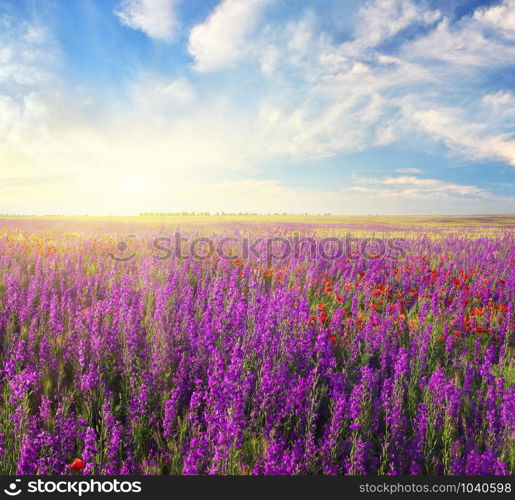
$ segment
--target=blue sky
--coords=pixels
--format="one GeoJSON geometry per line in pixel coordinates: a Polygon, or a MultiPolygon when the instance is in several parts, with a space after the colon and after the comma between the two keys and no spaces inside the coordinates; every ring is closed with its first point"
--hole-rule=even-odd
{"type": "Polygon", "coordinates": [[[0,213],[128,214],[141,212],[189,210],[358,214],[513,213],[515,158],[515,1],[426,0],[39,0],[0,0],[0,213]]]}

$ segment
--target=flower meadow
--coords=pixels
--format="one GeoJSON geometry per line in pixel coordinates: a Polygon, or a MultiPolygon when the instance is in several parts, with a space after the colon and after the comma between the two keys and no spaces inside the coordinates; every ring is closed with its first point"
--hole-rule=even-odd
{"type": "MultiPolygon", "coordinates": [[[[483,226],[471,221],[450,226],[444,222],[430,226],[351,226],[364,238],[366,233],[403,234],[404,256],[364,256],[358,249],[334,259],[294,254],[275,261],[257,258],[175,255],[161,261],[146,250],[153,235],[174,231],[176,226],[73,221],[0,219],[0,474],[112,474],[395,475],[513,474],[515,470],[515,398],[513,297],[515,290],[515,239],[511,226],[483,226]],[[138,255],[122,263],[108,256],[122,236],[131,233],[139,247],[138,255]]],[[[185,237],[208,236],[212,241],[251,234],[288,237],[297,230],[316,239],[350,230],[337,224],[231,222],[183,227],[185,237]]]]}

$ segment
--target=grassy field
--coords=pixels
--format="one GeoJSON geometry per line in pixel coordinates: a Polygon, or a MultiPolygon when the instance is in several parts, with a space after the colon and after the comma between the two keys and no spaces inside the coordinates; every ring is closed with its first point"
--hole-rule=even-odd
{"type": "Polygon", "coordinates": [[[0,474],[391,474],[511,474],[515,472],[515,402],[513,297],[515,292],[513,216],[442,217],[156,216],[115,218],[89,217],[0,218],[0,474]],[[156,248],[156,238],[169,238],[178,232],[188,242],[207,244],[180,254],[156,248]],[[270,251],[269,242],[277,240],[291,250],[282,255],[270,251]],[[241,242],[256,241],[256,253],[239,254],[241,242]],[[291,252],[297,234],[308,239],[308,247],[291,252]],[[372,236],[387,243],[367,252],[372,236]],[[350,234],[356,239],[349,248],[337,244],[350,234]],[[224,253],[209,252],[209,242],[218,249],[229,240],[224,253]]]}

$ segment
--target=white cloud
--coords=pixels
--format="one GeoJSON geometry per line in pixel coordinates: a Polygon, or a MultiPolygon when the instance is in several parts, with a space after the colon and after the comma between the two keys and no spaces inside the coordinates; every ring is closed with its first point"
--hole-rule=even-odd
{"type": "Polygon", "coordinates": [[[93,126],[84,115],[77,117],[63,109],[68,101],[62,96],[34,93],[25,98],[22,115],[7,136],[9,143],[0,147],[0,158],[11,167],[2,167],[2,177],[20,179],[16,184],[3,182],[0,188],[0,211],[27,211],[27,200],[43,212],[122,213],[181,210],[364,213],[386,213],[507,212],[513,198],[494,197],[484,190],[469,184],[454,184],[432,178],[421,178],[410,175],[393,176],[375,179],[356,179],[357,185],[327,189],[291,188],[274,179],[255,179],[247,176],[258,163],[279,157],[299,154],[303,147],[299,140],[292,151],[286,150],[280,137],[275,143],[272,136],[261,133],[262,122],[253,130],[248,116],[241,116],[240,110],[227,108],[223,101],[212,103],[208,112],[203,101],[192,100],[188,113],[170,113],[173,105],[164,112],[138,95],[145,95],[145,84],[160,103],[163,89],[191,86],[188,82],[144,80],[135,92],[132,115],[114,116],[108,124],[93,126]],[[236,179],[211,182],[214,171],[217,179],[226,178],[231,167],[238,169],[236,179]]]}
{"type": "Polygon", "coordinates": [[[39,25],[26,22],[18,22],[8,17],[1,17],[0,22],[0,84],[5,90],[14,95],[18,95],[26,90],[37,86],[50,85],[51,78],[51,68],[55,63],[58,50],[51,36],[45,28],[39,25]]]}
{"type": "Polygon", "coordinates": [[[14,99],[9,96],[1,95],[0,93],[0,133],[4,136],[8,133],[12,126],[16,123],[18,119],[20,114],[20,110],[18,105],[14,99]]]}
{"type": "Polygon", "coordinates": [[[505,91],[499,91],[494,93],[488,94],[482,98],[482,102],[488,113],[487,117],[488,121],[511,120],[515,117],[515,96],[509,92],[505,91]]]}
{"type": "Polygon", "coordinates": [[[139,113],[155,116],[158,120],[162,118],[163,112],[171,114],[190,109],[197,97],[195,90],[186,78],[182,78],[170,81],[154,75],[147,74],[141,76],[139,80],[132,85],[130,89],[130,94],[133,108],[139,113]]]}
{"type": "Polygon", "coordinates": [[[195,60],[195,68],[201,72],[217,71],[232,68],[246,56],[251,48],[246,41],[256,28],[265,7],[272,0],[223,0],[202,24],[196,25],[191,31],[189,38],[189,51],[195,60]]]}
{"type": "Polygon", "coordinates": [[[398,173],[409,174],[420,174],[424,172],[420,169],[416,168],[399,168],[394,171],[398,173]]]}
{"type": "Polygon", "coordinates": [[[473,18],[495,29],[499,29],[502,31],[503,35],[510,39],[515,39],[515,0],[503,0],[500,4],[484,8],[479,9],[475,12],[473,18]]]}
{"type": "Polygon", "coordinates": [[[473,195],[484,194],[486,191],[471,185],[461,185],[450,183],[435,179],[425,178],[423,179],[411,176],[402,176],[398,177],[388,177],[377,182],[388,186],[400,186],[404,187],[407,186],[418,190],[429,191],[435,194],[450,193],[466,196],[467,195],[473,195]]]}
{"type": "MultiPolygon", "coordinates": [[[[403,21],[398,26],[434,22],[441,15],[436,11],[425,10],[420,4],[415,7],[409,2],[378,1],[362,9],[360,18],[363,22],[368,16],[379,20],[375,36],[359,32],[355,40],[335,46],[328,38],[316,33],[314,23],[305,20],[287,25],[282,32],[285,39],[278,39],[275,45],[268,44],[260,62],[267,73],[283,82],[287,80],[290,73],[303,75],[304,81],[294,80],[288,94],[296,96],[295,107],[289,112],[284,97],[288,92],[280,93],[273,116],[275,126],[279,123],[278,117],[282,117],[283,129],[289,125],[294,135],[303,134],[299,142],[305,152],[311,150],[315,155],[324,148],[328,156],[353,150],[358,151],[372,145],[384,145],[413,135],[413,123],[429,137],[443,142],[459,154],[477,159],[500,159],[512,162],[512,142],[509,135],[509,125],[498,118],[482,113],[482,121],[475,123],[478,117],[472,100],[477,97],[472,93],[468,102],[461,97],[470,75],[453,74],[471,63],[476,66],[497,64],[506,65],[512,61],[505,51],[493,56],[501,42],[490,39],[479,30],[480,48],[485,50],[465,52],[463,59],[455,64],[450,56],[447,70],[440,65],[422,61],[427,57],[419,54],[419,47],[426,44],[436,48],[436,58],[441,57],[437,43],[433,40],[439,31],[449,27],[448,20],[443,20],[437,28],[420,37],[414,42],[405,42],[401,47],[401,57],[382,54],[376,46],[393,33],[381,24],[383,19],[389,19],[397,13],[403,21]],[[447,108],[441,103],[450,99],[451,92],[456,92],[461,98],[463,108],[447,108]],[[472,130],[473,138],[474,143],[466,137],[472,130]],[[294,132],[292,124],[303,132],[294,132]],[[435,109],[434,113],[424,114],[435,109]]],[[[472,23],[470,16],[462,22],[462,26],[452,28],[446,41],[450,46],[459,45],[459,38],[472,36],[479,27],[469,28],[472,23]]]]}
{"type": "Polygon", "coordinates": [[[475,11],[472,16],[466,16],[454,24],[447,18],[443,18],[435,30],[411,43],[405,45],[401,53],[406,59],[419,61],[430,60],[439,61],[453,65],[454,71],[482,67],[486,68],[511,64],[515,57],[515,47],[511,42],[514,38],[515,32],[512,31],[512,19],[514,15],[514,0],[509,0],[502,3],[501,5],[475,11]],[[501,31],[505,36],[499,36],[501,31]]]}
{"type": "MultiPolygon", "coordinates": [[[[252,105],[241,105],[241,94],[230,84],[213,85],[209,75],[173,78],[154,74],[141,74],[129,84],[123,99],[100,104],[76,89],[53,85],[48,37],[36,26],[0,31],[0,81],[7,90],[0,98],[0,161],[3,179],[23,179],[23,184],[3,183],[0,198],[5,206],[19,207],[23,200],[34,200],[50,212],[80,206],[80,211],[121,212],[135,210],[234,210],[309,211],[401,213],[412,211],[507,211],[508,198],[494,199],[482,188],[415,176],[424,173],[415,168],[396,169],[399,175],[330,190],[290,189],[276,180],[249,179],[263,164],[314,161],[402,140],[415,147],[438,141],[460,156],[475,159],[496,159],[515,165],[515,147],[512,129],[513,94],[505,90],[482,94],[468,82],[489,69],[511,64],[510,51],[495,55],[496,48],[509,46],[508,36],[491,37],[493,22],[472,14],[453,27],[444,19],[433,29],[441,14],[418,3],[401,0],[367,2],[359,17],[364,24],[368,17],[376,20],[371,33],[357,29],[353,40],[340,43],[319,28],[316,11],[306,12],[294,20],[269,22],[259,26],[268,0],[225,0],[190,34],[189,47],[197,70],[207,72],[238,66],[243,60],[262,72],[245,72],[259,91],[252,95],[252,105]],[[383,54],[382,42],[412,25],[424,25],[424,32],[413,41],[398,41],[383,54]],[[53,192],[39,188],[49,178],[53,179],[53,192]],[[433,46],[440,38],[451,54],[433,46]],[[427,57],[419,51],[425,46],[430,47],[427,57]],[[228,176],[236,181],[216,182],[228,176]]],[[[152,36],[166,40],[170,30],[159,28],[152,36]]],[[[150,18],[136,16],[139,30],[150,18]]]]}
{"type": "Polygon", "coordinates": [[[432,178],[421,178],[410,176],[403,176],[395,177],[391,176],[383,178],[355,178],[356,185],[342,188],[341,192],[345,194],[347,199],[341,203],[351,202],[367,207],[368,211],[361,209],[360,213],[477,213],[506,213],[511,212],[515,197],[494,195],[487,190],[473,185],[452,183],[432,178]]]}
{"type": "Polygon", "coordinates": [[[377,1],[367,3],[360,9],[355,33],[356,37],[353,44],[361,49],[369,47],[374,47],[394,36],[402,30],[413,24],[432,24],[441,18],[441,13],[437,10],[430,10],[421,3],[417,3],[411,0],[375,0],[377,1]]]}
{"type": "Polygon", "coordinates": [[[464,111],[458,108],[440,106],[436,103],[419,102],[415,103],[406,100],[403,105],[403,110],[406,120],[411,121],[416,127],[424,132],[434,140],[441,141],[458,154],[477,160],[486,159],[494,159],[507,162],[515,167],[515,139],[511,131],[497,132],[491,123],[476,122],[464,111]]]}
{"type": "Polygon", "coordinates": [[[192,189],[185,187],[181,196],[185,199],[195,199],[188,205],[188,201],[182,201],[183,205],[192,210],[199,210],[198,203],[202,205],[202,210],[215,210],[259,212],[320,213],[329,212],[337,214],[399,214],[418,213],[422,214],[471,213],[507,213],[514,200],[513,197],[495,197],[481,190],[473,192],[470,186],[458,186],[435,181],[442,188],[436,191],[433,186],[407,186],[372,186],[335,187],[329,190],[310,188],[290,188],[275,179],[261,179],[245,178],[235,181],[228,181],[192,189]]]}
{"type": "MultiPolygon", "coordinates": [[[[460,26],[451,28],[440,12],[408,0],[376,0],[361,7],[354,40],[338,45],[318,28],[315,13],[309,12],[295,21],[279,25],[269,25],[250,38],[223,28],[223,7],[234,3],[224,1],[207,21],[193,30],[190,39],[190,51],[198,40],[196,58],[197,68],[206,71],[235,66],[244,55],[246,61],[257,63],[268,80],[271,91],[260,96],[256,103],[258,112],[253,143],[260,142],[270,155],[308,160],[363,150],[374,145],[387,145],[410,136],[415,122],[418,130],[434,139],[442,141],[455,151],[476,158],[507,158],[511,163],[510,140],[505,134],[506,126],[498,121],[494,130],[486,120],[481,133],[475,134],[474,139],[482,141],[481,145],[472,148],[465,132],[458,134],[443,123],[441,127],[423,123],[425,109],[416,104],[432,94],[440,107],[439,99],[446,99],[449,92],[448,74],[440,66],[426,62],[427,57],[420,56],[421,47],[439,44],[439,31],[445,31],[444,41],[451,49],[463,39],[479,43],[481,51],[472,50],[457,64],[450,55],[447,64],[461,67],[470,58],[476,66],[508,63],[511,59],[505,53],[491,56],[502,43],[487,38],[469,16],[460,26]],[[414,41],[401,44],[400,56],[380,53],[379,45],[403,29],[418,24],[428,26],[440,21],[439,25],[414,41]],[[415,120],[407,111],[417,112],[415,120]],[[234,42],[235,37],[242,41],[238,46],[234,42]]],[[[461,93],[460,86],[468,76],[456,78],[450,89],[461,93]]],[[[448,57],[438,49],[434,57],[448,57]]],[[[471,118],[463,115],[459,120],[465,124],[471,118]]]]}
{"type": "Polygon", "coordinates": [[[242,178],[238,180],[209,183],[195,183],[184,181],[169,182],[164,179],[153,181],[147,177],[132,174],[117,180],[107,177],[101,184],[87,177],[79,183],[74,179],[49,179],[33,179],[37,187],[23,181],[1,186],[0,212],[28,212],[23,198],[29,195],[35,207],[31,213],[67,213],[118,214],[137,213],[141,211],[188,211],[265,212],[359,214],[390,214],[509,213],[515,198],[489,195],[465,196],[457,194],[436,192],[430,189],[396,188],[389,186],[376,186],[336,187],[332,189],[292,188],[275,179],[242,178]],[[60,196],[48,197],[48,188],[58,186],[63,191],[60,196]]]}
{"type": "Polygon", "coordinates": [[[122,0],[115,13],[123,24],[129,27],[143,32],[150,37],[156,39],[168,42],[172,41],[176,34],[179,24],[175,11],[178,0],[122,0]]]}

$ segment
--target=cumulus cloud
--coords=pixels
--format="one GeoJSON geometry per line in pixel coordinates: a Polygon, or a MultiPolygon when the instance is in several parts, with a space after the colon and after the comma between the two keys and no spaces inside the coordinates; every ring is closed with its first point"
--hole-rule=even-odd
{"type": "Polygon", "coordinates": [[[238,63],[248,54],[250,47],[247,42],[249,37],[255,29],[267,4],[273,0],[223,0],[215,9],[204,22],[193,27],[189,37],[189,51],[195,61],[195,68],[201,72],[219,71],[234,67],[238,63]]]}
{"type": "Polygon", "coordinates": [[[176,34],[179,24],[176,14],[176,5],[179,0],[122,0],[115,13],[123,24],[133,29],[142,31],[147,35],[152,38],[168,42],[172,41],[176,34]]]}
{"type": "MultiPolygon", "coordinates": [[[[513,93],[506,89],[480,90],[490,71],[510,67],[514,57],[509,30],[513,1],[478,10],[454,23],[423,3],[406,0],[377,0],[360,4],[359,22],[370,27],[368,31],[358,26],[344,41],[322,30],[317,11],[300,11],[294,18],[266,19],[265,13],[272,0],[222,0],[204,22],[192,28],[187,45],[195,65],[176,76],[142,73],[127,82],[123,98],[99,105],[87,91],[55,85],[51,62],[56,53],[45,31],[34,24],[0,29],[0,159],[3,179],[23,178],[22,183],[0,183],[0,198],[14,209],[22,198],[44,203],[45,192],[37,188],[50,179],[55,193],[66,193],[68,202],[56,197],[56,205],[45,210],[56,211],[82,203],[86,212],[94,199],[99,212],[119,213],[133,209],[136,195],[143,205],[140,210],[206,209],[251,210],[266,206],[272,210],[354,212],[359,205],[366,212],[431,211],[436,203],[440,211],[507,211],[511,199],[493,196],[470,183],[456,184],[422,176],[418,168],[396,169],[397,174],[372,182],[364,180],[331,190],[293,189],[276,180],[250,178],[264,165],[298,162],[306,163],[402,141],[429,151],[435,142],[443,145],[454,154],[473,160],[498,160],[515,166],[515,143],[513,135],[513,93]],[[251,105],[242,104],[240,89],[233,87],[243,73],[252,85],[251,105]],[[233,68],[230,85],[212,73],[233,68]],[[410,37],[397,36],[412,28],[410,37]],[[180,180],[183,176],[193,179],[190,184],[180,180]]],[[[117,11],[121,21],[155,38],[169,41],[176,32],[175,1],[123,1],[117,11]]]]}
{"type": "Polygon", "coordinates": [[[510,39],[515,39],[515,0],[503,0],[500,4],[491,6],[487,8],[480,8],[475,12],[473,17],[480,22],[493,28],[501,31],[504,36],[510,39]]]}
{"type": "MultiPolygon", "coordinates": [[[[473,94],[461,99],[471,75],[447,81],[441,65],[422,62],[417,54],[424,44],[435,45],[433,38],[443,30],[449,45],[456,46],[472,32],[481,34],[475,42],[488,45],[488,53],[502,41],[490,36],[485,26],[500,21],[496,8],[511,9],[512,1],[475,12],[452,27],[439,11],[412,0],[374,0],[361,5],[353,40],[338,43],[320,28],[315,11],[305,11],[295,19],[262,23],[264,10],[273,0],[222,0],[202,24],[192,27],[189,39],[189,50],[194,57],[196,70],[207,72],[237,66],[242,58],[262,70],[262,81],[256,75],[255,88],[260,88],[251,107],[242,107],[229,88],[212,89],[198,88],[186,77],[172,79],[155,75],[144,75],[128,87],[133,124],[112,119],[109,123],[113,130],[141,127],[145,136],[150,121],[156,138],[166,138],[166,145],[184,143],[185,134],[191,139],[198,130],[196,143],[205,143],[219,151],[226,150],[226,155],[213,154],[213,167],[223,161],[235,168],[284,159],[298,161],[316,160],[410,139],[415,134],[444,144],[455,153],[475,159],[498,159],[514,164],[513,141],[507,113],[513,96],[503,91],[484,95],[473,94]],[[418,35],[399,42],[399,47],[385,54],[380,45],[404,29],[418,25],[426,28],[418,35]],[[454,93],[460,96],[462,106],[447,104],[454,93]]],[[[170,26],[175,26],[174,2],[161,0],[128,0],[121,3],[118,13],[124,20],[159,37],[170,33],[170,26]],[[155,16],[157,31],[150,27],[155,16]]],[[[5,128],[17,115],[12,103],[2,123],[5,128]]],[[[42,35],[35,29],[25,34],[26,39],[38,40],[42,35]]],[[[491,65],[491,58],[483,55],[476,63],[491,65]]],[[[179,146],[186,156],[198,157],[198,147],[189,153],[179,146]]],[[[0,58],[9,58],[7,44],[0,52],[0,58]]],[[[41,74],[43,66],[33,65],[32,74],[41,74]]],[[[454,69],[456,65],[452,58],[444,63],[454,69]]],[[[116,116],[118,103],[113,103],[111,113],[116,116]]],[[[53,103],[51,115],[55,116],[58,105],[53,103]]],[[[81,128],[89,127],[87,115],[81,128]]],[[[499,57],[508,65],[505,52],[499,57]]],[[[36,121],[34,104],[31,118],[36,121]]],[[[465,61],[469,49],[464,47],[465,61]]],[[[509,17],[503,9],[503,18],[509,17]]]]}
{"type": "Polygon", "coordinates": [[[415,138],[426,143],[443,143],[455,154],[476,160],[493,159],[515,165],[515,153],[511,122],[511,94],[503,91],[486,97],[478,90],[490,71],[510,67],[515,59],[515,45],[503,33],[510,27],[513,0],[506,0],[499,5],[477,10],[454,24],[438,11],[408,0],[376,0],[363,5],[359,11],[357,27],[352,40],[338,44],[318,27],[315,14],[311,12],[276,29],[269,27],[255,37],[252,54],[268,81],[274,80],[272,93],[262,98],[258,120],[268,132],[267,144],[282,149],[283,154],[298,158],[326,157],[415,138]],[[381,44],[406,28],[412,29],[418,25],[425,28],[415,36],[398,40],[396,48],[385,53],[381,44]],[[502,29],[492,29],[493,24],[501,22],[499,12],[503,13],[502,29]]]}

